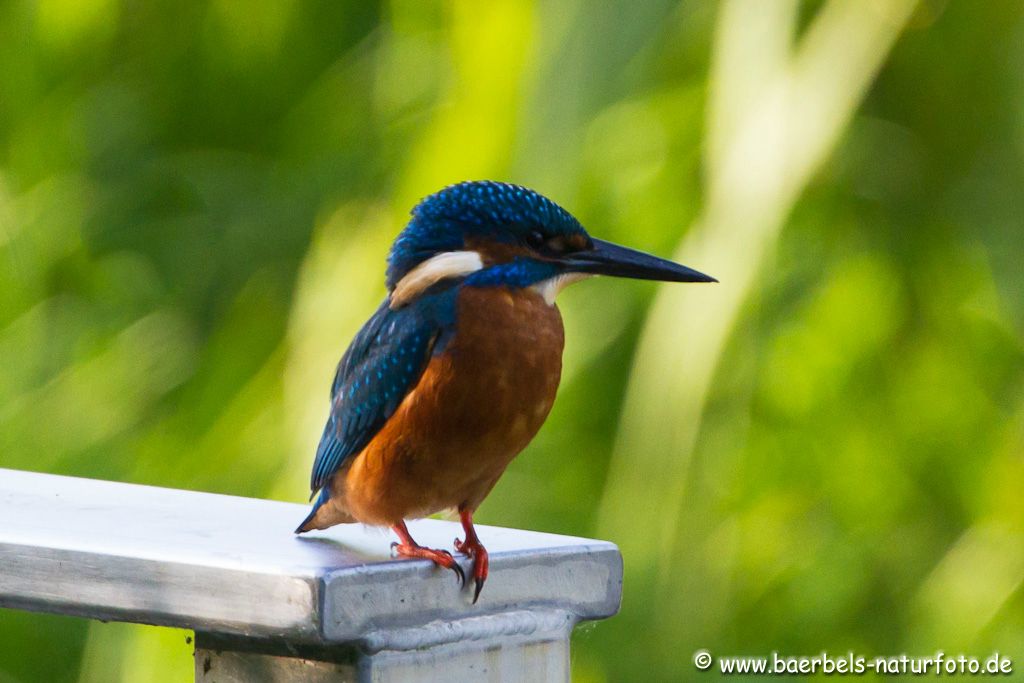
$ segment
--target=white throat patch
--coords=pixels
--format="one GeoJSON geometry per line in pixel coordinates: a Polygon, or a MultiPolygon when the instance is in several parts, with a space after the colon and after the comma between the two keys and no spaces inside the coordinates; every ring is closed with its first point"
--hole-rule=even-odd
{"type": "Polygon", "coordinates": [[[390,309],[397,309],[407,304],[432,285],[444,279],[463,276],[482,269],[483,265],[479,252],[474,251],[452,251],[438,254],[417,265],[397,283],[391,295],[389,305],[390,309]]]}
{"type": "Polygon", "coordinates": [[[553,305],[557,296],[563,288],[571,284],[593,276],[591,274],[583,273],[565,273],[531,285],[533,289],[540,294],[548,305],[553,305]]]}

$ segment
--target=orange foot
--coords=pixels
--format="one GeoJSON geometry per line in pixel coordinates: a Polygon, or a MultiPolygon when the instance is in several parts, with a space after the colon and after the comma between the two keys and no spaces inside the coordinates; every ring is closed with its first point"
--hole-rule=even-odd
{"type": "Polygon", "coordinates": [[[460,516],[466,536],[465,542],[455,538],[455,550],[474,559],[473,570],[474,585],[475,587],[473,601],[474,605],[478,599],[488,575],[489,565],[488,553],[476,534],[472,519],[472,511],[465,509],[460,509],[460,516]]]}
{"type": "Polygon", "coordinates": [[[403,557],[429,560],[441,567],[453,570],[457,577],[460,588],[465,584],[465,575],[461,567],[448,551],[428,548],[421,546],[413,540],[403,520],[391,527],[399,537],[401,541],[392,543],[391,548],[396,555],[403,557]]]}

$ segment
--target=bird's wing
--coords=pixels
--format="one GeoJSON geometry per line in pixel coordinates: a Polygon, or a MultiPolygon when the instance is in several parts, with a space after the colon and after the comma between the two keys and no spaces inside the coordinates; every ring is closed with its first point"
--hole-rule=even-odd
{"type": "Polygon", "coordinates": [[[357,334],[340,362],[332,385],[331,411],[318,447],[311,477],[311,489],[315,494],[347,460],[360,452],[384,425],[410,390],[417,384],[432,354],[439,350],[451,329],[454,317],[454,292],[449,291],[422,299],[414,305],[392,310],[385,301],[357,334]]]}

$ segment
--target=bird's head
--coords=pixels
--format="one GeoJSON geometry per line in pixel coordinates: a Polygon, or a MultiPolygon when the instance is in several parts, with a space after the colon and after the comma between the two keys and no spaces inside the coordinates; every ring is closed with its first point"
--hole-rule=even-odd
{"type": "Polygon", "coordinates": [[[677,263],[591,237],[571,214],[544,196],[521,186],[490,181],[480,181],[455,184],[423,199],[412,211],[412,218],[392,246],[388,259],[387,282],[392,307],[400,307],[434,284],[448,278],[465,278],[468,285],[483,286],[536,287],[551,303],[562,286],[594,274],[678,282],[715,282],[714,278],[677,263]]]}

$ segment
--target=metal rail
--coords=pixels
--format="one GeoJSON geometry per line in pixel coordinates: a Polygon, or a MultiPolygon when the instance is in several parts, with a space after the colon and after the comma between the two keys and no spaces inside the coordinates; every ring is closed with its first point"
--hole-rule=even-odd
{"type": "MultiPolygon", "coordinates": [[[[388,535],[355,524],[297,537],[291,531],[307,512],[304,505],[0,469],[0,607],[186,628],[196,631],[196,681],[263,681],[557,681],[569,678],[569,635],[577,621],[609,617],[619,609],[622,567],[619,551],[612,543],[493,527],[478,527],[491,556],[490,577],[477,605],[471,605],[469,589],[460,592],[451,572],[435,569],[430,562],[390,559],[388,535]]],[[[427,546],[449,547],[461,528],[453,523],[426,519],[409,525],[416,539],[427,546]]],[[[470,560],[460,558],[468,574],[470,560]]]]}

